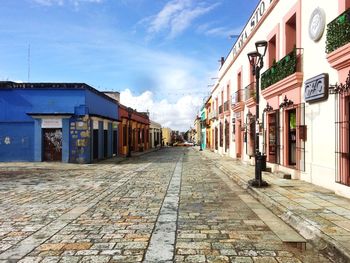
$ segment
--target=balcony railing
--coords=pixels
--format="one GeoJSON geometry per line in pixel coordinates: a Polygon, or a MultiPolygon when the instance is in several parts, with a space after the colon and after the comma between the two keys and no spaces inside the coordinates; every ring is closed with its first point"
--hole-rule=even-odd
{"type": "Polygon", "coordinates": [[[294,50],[288,54],[276,63],[277,62],[274,62],[273,66],[266,70],[261,76],[261,90],[263,90],[268,87],[287,77],[291,75],[299,70],[298,67],[300,63],[299,62],[301,58],[301,49],[294,48],[294,50]]]}
{"type": "Polygon", "coordinates": [[[223,105],[220,105],[219,108],[219,114],[222,114],[223,112],[223,105]]]}
{"type": "Polygon", "coordinates": [[[255,89],[256,85],[255,87],[255,82],[254,82],[250,84],[244,88],[244,94],[245,100],[247,100],[251,98],[255,98],[256,96],[255,97],[256,91],[255,89]]]}
{"type": "Polygon", "coordinates": [[[229,100],[227,100],[224,104],[224,110],[225,112],[230,110],[229,100]]]}
{"type": "Polygon", "coordinates": [[[350,42],[350,9],[348,9],[332,21],[327,25],[327,32],[326,49],[326,53],[328,54],[332,52],[350,42]]]}
{"type": "Polygon", "coordinates": [[[212,111],[208,113],[208,120],[214,119],[218,117],[217,112],[218,111],[212,111]]]}
{"type": "Polygon", "coordinates": [[[240,89],[234,93],[232,97],[232,105],[234,105],[244,100],[244,89],[240,89]]]}

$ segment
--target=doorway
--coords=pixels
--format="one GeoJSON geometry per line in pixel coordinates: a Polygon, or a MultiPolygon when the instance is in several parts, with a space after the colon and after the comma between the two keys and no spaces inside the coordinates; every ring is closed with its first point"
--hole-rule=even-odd
{"type": "Polygon", "coordinates": [[[292,109],[287,112],[288,119],[288,165],[295,166],[296,164],[296,109],[292,109]]]}
{"type": "Polygon", "coordinates": [[[118,136],[118,132],[117,130],[113,130],[113,147],[112,151],[113,155],[116,155],[117,153],[117,147],[118,143],[117,142],[118,136]]]}
{"type": "Polygon", "coordinates": [[[98,148],[99,144],[98,139],[99,135],[98,137],[98,129],[94,129],[93,132],[93,158],[94,160],[98,159],[98,148]]]}
{"type": "Polygon", "coordinates": [[[43,130],[42,134],[43,138],[43,161],[62,161],[62,129],[60,128],[47,128],[43,130]]]}
{"type": "Polygon", "coordinates": [[[279,114],[278,110],[270,114],[268,114],[268,161],[272,163],[277,163],[278,141],[277,142],[278,134],[278,118],[279,114]]]}
{"type": "Polygon", "coordinates": [[[108,130],[104,130],[104,138],[103,136],[104,140],[103,140],[104,142],[104,158],[107,158],[108,154],[108,130]]]}

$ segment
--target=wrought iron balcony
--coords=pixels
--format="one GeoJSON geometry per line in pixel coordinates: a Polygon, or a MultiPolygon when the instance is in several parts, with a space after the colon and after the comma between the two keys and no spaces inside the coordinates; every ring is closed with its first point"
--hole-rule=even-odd
{"type": "Polygon", "coordinates": [[[223,105],[220,105],[219,108],[219,114],[222,114],[223,112],[223,105]]]}
{"type": "Polygon", "coordinates": [[[224,104],[224,112],[231,110],[230,109],[229,100],[227,100],[224,104]]]}
{"type": "Polygon", "coordinates": [[[301,69],[297,68],[302,64],[298,62],[301,60],[301,49],[294,48],[294,50],[288,54],[276,63],[275,61],[273,65],[273,66],[266,70],[261,76],[261,90],[263,90],[268,87],[287,77],[301,69]]]}
{"type": "Polygon", "coordinates": [[[241,89],[237,91],[233,94],[232,99],[232,106],[233,106],[238,103],[244,100],[244,89],[241,89]]]}
{"type": "Polygon", "coordinates": [[[345,45],[350,42],[350,9],[348,9],[332,21],[327,25],[327,30],[326,49],[326,53],[328,54],[345,45]]]}
{"type": "Polygon", "coordinates": [[[208,120],[211,120],[217,118],[217,112],[216,111],[212,111],[208,113],[208,120]]]}
{"type": "Polygon", "coordinates": [[[251,98],[255,98],[256,96],[255,97],[256,92],[255,89],[256,85],[255,87],[255,82],[251,83],[247,86],[244,89],[244,95],[245,101],[246,101],[251,98]]]}

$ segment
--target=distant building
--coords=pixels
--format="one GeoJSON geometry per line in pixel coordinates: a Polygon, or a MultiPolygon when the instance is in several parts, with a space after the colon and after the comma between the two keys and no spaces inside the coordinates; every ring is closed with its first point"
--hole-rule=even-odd
{"type": "Polygon", "coordinates": [[[150,125],[150,136],[149,134],[150,140],[150,147],[153,148],[160,147],[162,143],[162,129],[161,124],[158,123],[151,120],[150,125]]]}
{"type": "Polygon", "coordinates": [[[170,146],[172,142],[171,137],[171,129],[169,128],[162,128],[162,134],[164,146],[170,146]]]}
{"type": "Polygon", "coordinates": [[[115,91],[104,91],[103,93],[108,96],[117,101],[118,102],[120,102],[120,93],[115,91]]]}
{"type": "Polygon", "coordinates": [[[211,128],[213,121],[214,118],[216,117],[215,112],[216,111],[213,111],[211,107],[212,103],[212,97],[210,96],[207,100],[205,104],[206,112],[206,117],[204,125],[205,125],[206,131],[206,147],[207,149],[214,150],[214,142],[212,134],[213,133],[211,128]]]}
{"type": "Polygon", "coordinates": [[[0,161],[52,161],[80,163],[89,163],[95,160],[105,159],[117,154],[117,147],[118,137],[117,133],[118,113],[118,102],[84,83],[18,83],[5,81],[0,83],[0,161]]]}
{"type": "Polygon", "coordinates": [[[201,118],[198,116],[196,116],[196,118],[194,122],[194,128],[195,132],[194,137],[194,141],[193,141],[194,143],[199,145],[199,142],[200,144],[202,138],[201,137],[201,118]]]}
{"type": "Polygon", "coordinates": [[[130,143],[130,152],[141,152],[150,148],[149,137],[149,128],[150,122],[148,114],[139,112],[124,105],[120,104],[119,112],[121,121],[119,125],[119,144],[118,151],[120,155],[127,155],[128,151],[129,141],[130,143]],[[129,117],[129,112],[130,110],[130,120],[129,117]]]}

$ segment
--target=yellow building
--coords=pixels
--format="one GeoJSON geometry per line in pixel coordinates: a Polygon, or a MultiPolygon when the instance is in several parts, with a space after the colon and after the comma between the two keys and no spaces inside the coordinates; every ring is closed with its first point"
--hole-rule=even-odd
{"type": "Polygon", "coordinates": [[[171,145],[171,134],[172,130],[169,128],[162,128],[162,135],[164,146],[168,146],[171,145]]]}

